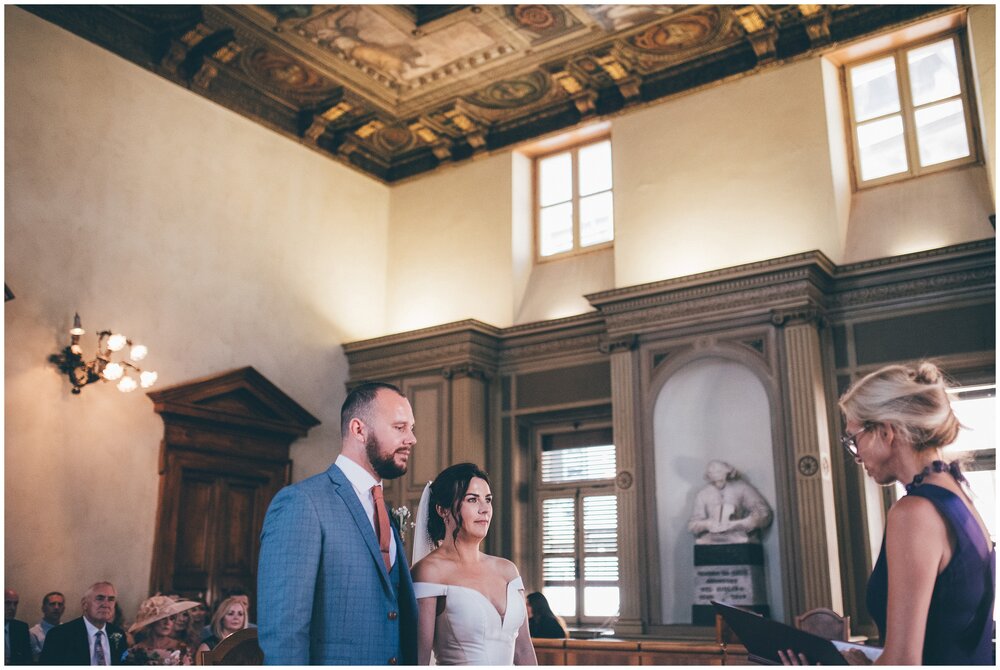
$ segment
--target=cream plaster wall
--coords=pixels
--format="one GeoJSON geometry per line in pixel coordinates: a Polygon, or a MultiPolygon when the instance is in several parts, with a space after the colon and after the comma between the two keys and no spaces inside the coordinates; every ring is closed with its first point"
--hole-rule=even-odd
{"type": "Polygon", "coordinates": [[[986,217],[993,212],[991,193],[986,172],[982,165],[973,165],[965,168],[940,172],[908,180],[856,191],[853,198],[849,229],[843,259],[845,263],[922,251],[963,242],[993,237],[995,233],[986,217]]]}
{"type": "Polygon", "coordinates": [[[984,4],[971,7],[968,14],[968,31],[974,69],[973,77],[978,98],[977,103],[981,126],[984,130],[983,134],[985,161],[990,188],[995,209],[996,147],[995,118],[996,102],[995,70],[996,66],[996,4],[984,4]]]}
{"type": "Polygon", "coordinates": [[[471,318],[502,327],[512,324],[513,303],[512,210],[512,156],[508,153],[469,162],[455,169],[449,169],[394,187],[392,191],[386,273],[387,277],[386,329],[389,333],[406,331],[471,318]]]}
{"type": "Polygon", "coordinates": [[[126,395],[107,384],[72,397],[68,383],[46,360],[67,343],[73,312],[78,309],[88,333],[82,341],[89,356],[95,346],[94,332],[103,327],[117,328],[149,345],[148,366],[160,372],[159,388],[251,364],[323,422],[293,448],[295,480],[325,469],[336,453],[347,366],[340,343],[383,334],[389,189],[10,5],[5,8],[5,280],[17,297],[5,305],[5,583],[20,590],[22,618],[37,621],[40,596],[54,588],[68,595],[67,620],[78,614],[81,591],[96,579],[109,579],[117,585],[128,617],[148,590],[158,488],[157,459],[163,426],[143,391],[126,395]]]}
{"type": "Polygon", "coordinates": [[[819,248],[836,261],[840,254],[820,59],[811,59],[718,86],[615,119],[613,124],[616,218],[615,263],[616,285],[622,287],[710,270],[819,248]]]}

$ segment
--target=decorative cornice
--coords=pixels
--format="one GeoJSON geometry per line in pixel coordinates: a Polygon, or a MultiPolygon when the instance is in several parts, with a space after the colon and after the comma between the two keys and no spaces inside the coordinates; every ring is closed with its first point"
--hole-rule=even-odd
{"type": "Polygon", "coordinates": [[[641,334],[669,329],[706,329],[708,324],[758,323],[776,326],[812,322],[822,328],[848,307],[892,305],[898,301],[961,298],[986,299],[995,294],[995,242],[988,240],[923,252],[837,267],[823,253],[815,251],[586,296],[600,311],[554,320],[500,328],[472,319],[343,345],[350,363],[352,380],[434,371],[447,377],[463,374],[483,375],[484,379],[520,363],[627,351],[638,346],[641,334]]]}
{"type": "Polygon", "coordinates": [[[107,6],[25,5],[25,9],[328,157],[390,184],[599,118],[660,103],[678,95],[823,54],[829,48],[955,10],[951,7],[908,5],[762,5],[549,5],[453,5],[428,24],[415,23],[408,5],[189,5],[170,10],[148,5],[107,6]],[[347,97],[350,109],[333,111],[347,97]]]}
{"type": "Polygon", "coordinates": [[[586,299],[603,313],[608,314],[662,303],[667,300],[688,299],[765,284],[800,279],[811,274],[825,278],[833,277],[836,267],[822,252],[817,250],[803,253],[644,284],[586,295],[586,299]]]}

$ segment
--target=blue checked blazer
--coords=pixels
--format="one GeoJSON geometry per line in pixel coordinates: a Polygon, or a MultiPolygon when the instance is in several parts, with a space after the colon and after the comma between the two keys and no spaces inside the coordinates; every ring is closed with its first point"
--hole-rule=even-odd
{"type": "Polygon", "coordinates": [[[373,528],[349,480],[335,464],[325,472],[282,489],[271,502],[263,524],[258,569],[258,638],[267,664],[290,665],[337,664],[355,665],[416,664],[416,631],[417,605],[402,542],[394,525],[397,553],[391,576],[387,573],[373,528]]]}

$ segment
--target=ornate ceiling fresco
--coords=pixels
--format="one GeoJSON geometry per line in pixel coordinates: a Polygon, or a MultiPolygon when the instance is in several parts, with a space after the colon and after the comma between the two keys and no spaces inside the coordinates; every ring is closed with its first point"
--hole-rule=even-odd
{"type": "Polygon", "coordinates": [[[630,107],[779,62],[950,9],[944,6],[872,5],[303,5],[79,6],[30,5],[23,8],[203,96],[389,183],[630,107]]]}

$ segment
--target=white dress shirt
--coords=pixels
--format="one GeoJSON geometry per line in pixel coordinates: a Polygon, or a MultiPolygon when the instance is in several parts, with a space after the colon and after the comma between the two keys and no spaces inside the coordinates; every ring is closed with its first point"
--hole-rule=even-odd
{"type": "Polygon", "coordinates": [[[106,626],[99,628],[95,627],[85,616],[83,618],[88,635],[88,647],[90,655],[90,665],[95,665],[96,663],[94,652],[94,641],[96,632],[100,630],[105,634],[101,634],[101,644],[104,649],[105,655],[105,660],[107,665],[111,665],[111,651],[106,626]]]}
{"type": "MultiPolygon", "coordinates": [[[[335,464],[340,468],[351,483],[363,507],[375,533],[375,509],[371,489],[375,485],[381,486],[382,482],[375,479],[361,466],[349,458],[341,454],[337,457],[335,464]]],[[[389,547],[390,565],[394,565],[396,558],[396,549],[395,534],[390,532],[390,542],[389,547]]],[[[391,515],[391,511],[386,502],[386,511],[391,515]]]]}

